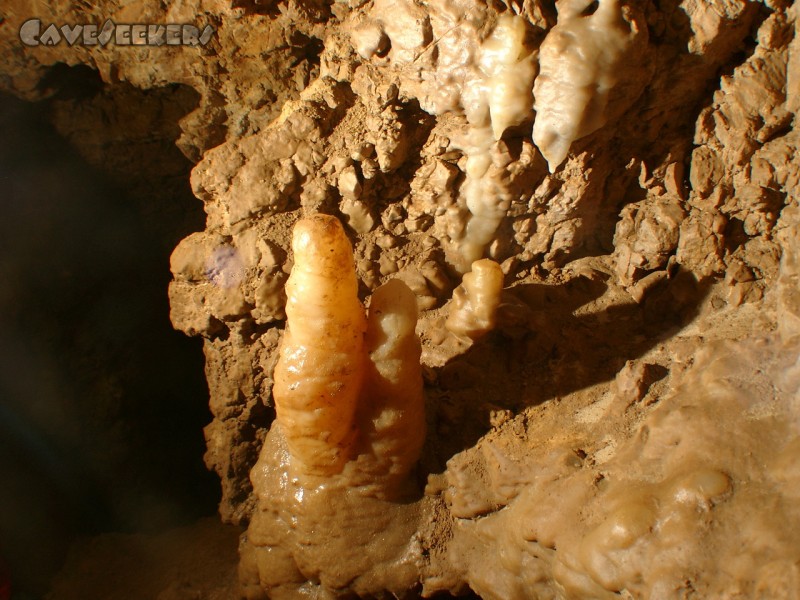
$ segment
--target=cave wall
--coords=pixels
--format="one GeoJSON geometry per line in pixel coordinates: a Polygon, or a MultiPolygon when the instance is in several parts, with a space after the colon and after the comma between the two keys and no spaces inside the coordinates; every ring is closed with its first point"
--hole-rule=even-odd
{"type": "Polygon", "coordinates": [[[112,3],[101,8],[48,4],[51,22],[184,22],[213,24],[216,33],[204,47],[21,47],[13,28],[42,7],[32,2],[12,2],[4,11],[9,26],[1,36],[4,89],[28,100],[48,95],[45,76],[55,63],[90,65],[107,85],[121,81],[146,91],[177,83],[196,90],[198,107],[181,119],[177,147],[194,162],[190,186],[206,212],[205,229],[184,237],[172,254],[169,291],[172,324],[189,335],[203,338],[212,422],[206,426],[206,463],[222,480],[222,520],[246,525],[257,505],[249,477],[273,418],[272,375],[284,327],[283,286],[292,266],[289,231],[301,214],[334,213],[349,227],[362,299],[389,277],[403,278],[419,298],[429,435],[417,475],[421,497],[419,582],[425,594],[474,590],[485,598],[659,593],[752,594],[765,589],[789,590],[797,571],[793,542],[773,537],[774,561],[742,561],[739,571],[715,579],[677,559],[662,572],[648,569],[665,540],[649,534],[668,530],[690,557],[719,559],[723,540],[743,540],[726,527],[759,501],[746,490],[759,481],[783,519],[797,518],[785,502],[796,482],[781,466],[793,454],[792,430],[771,429],[773,418],[789,418],[796,389],[780,383],[780,355],[794,356],[797,176],[795,120],[798,78],[797,6],[789,2],[624,2],[622,18],[632,40],[610,92],[603,125],[573,142],[566,161],[551,170],[530,136],[534,115],[510,128],[492,148],[489,175],[502,189],[505,212],[484,252],[501,264],[510,293],[495,333],[465,350],[442,330],[450,296],[464,269],[456,258],[471,216],[466,198],[471,123],[458,97],[476,77],[471,53],[489,38],[502,15],[518,15],[526,22],[525,48],[535,55],[558,22],[559,2],[490,3],[433,1],[225,3],[209,1],[196,4],[112,3]],[[641,432],[659,428],[665,439],[686,427],[694,396],[702,414],[718,412],[721,430],[747,438],[741,446],[719,443],[720,456],[730,458],[774,434],[777,441],[762,448],[765,470],[719,458],[687,433],[686,452],[649,465],[632,456],[651,452],[641,432]],[[752,361],[721,360],[721,374],[761,365],[771,378],[752,389],[733,384],[728,404],[715,409],[716,395],[686,391],[714,386],[700,371],[713,360],[702,349],[712,343],[719,355],[753,356],[752,361]],[[707,544],[689,542],[699,526],[667,497],[682,485],[706,520],[725,532],[707,544]],[[618,547],[583,544],[580,535],[600,537],[616,518],[633,534],[618,547]],[[764,407],[757,425],[741,419],[731,402],[759,406],[758,395],[780,398],[771,414],[764,407]],[[499,566],[473,550],[477,546],[513,554],[499,566]],[[554,532],[539,521],[553,510],[570,530],[554,532]],[[528,520],[531,530],[516,532],[514,524],[528,520]]]}

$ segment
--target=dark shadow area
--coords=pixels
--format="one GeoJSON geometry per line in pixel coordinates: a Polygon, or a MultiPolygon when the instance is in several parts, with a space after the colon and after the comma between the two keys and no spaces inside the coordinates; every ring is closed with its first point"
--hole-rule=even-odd
{"type": "Polygon", "coordinates": [[[708,292],[710,282],[697,282],[689,272],[678,272],[674,277],[651,290],[642,304],[631,302],[611,305],[595,312],[575,315],[577,309],[602,297],[608,288],[604,282],[580,277],[562,285],[524,284],[511,289],[511,301],[501,308],[501,331],[492,332],[436,372],[436,381],[427,388],[428,410],[434,413],[434,430],[429,435],[431,447],[441,468],[454,454],[471,447],[491,428],[490,416],[493,411],[508,410],[515,413],[613,378],[628,360],[636,359],[661,341],[675,334],[695,318],[699,307],[708,292]]]}
{"type": "Polygon", "coordinates": [[[49,82],[57,91],[48,101],[31,104],[0,95],[0,470],[0,562],[8,565],[16,598],[38,597],[48,589],[50,578],[59,568],[71,541],[78,535],[109,531],[142,531],[174,526],[215,512],[219,482],[204,469],[202,427],[210,421],[200,344],[171,329],[167,293],[170,249],[186,234],[203,227],[202,204],[192,196],[187,179],[191,165],[174,146],[180,117],[190,109],[194,91],[173,87],[141,92],[125,84],[106,89],[96,84],[96,73],[60,69],[49,82]],[[139,117],[131,122],[124,113],[111,122],[106,116],[121,106],[139,117]]]}

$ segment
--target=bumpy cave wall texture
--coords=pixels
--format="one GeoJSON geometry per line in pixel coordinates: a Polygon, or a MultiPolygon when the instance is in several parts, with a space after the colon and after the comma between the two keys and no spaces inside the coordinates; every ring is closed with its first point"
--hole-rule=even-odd
{"type": "MultiPolygon", "coordinates": [[[[217,555],[221,575],[187,574],[151,585],[151,598],[276,598],[421,597],[474,594],[485,599],[576,598],[794,598],[800,597],[800,220],[796,117],[800,104],[800,7],[789,1],[707,0],[508,0],[264,0],[77,3],[9,0],[0,10],[1,90],[25,100],[42,99],[54,67],[84,65],[98,72],[104,86],[194,90],[194,109],[181,117],[177,146],[192,163],[191,187],[206,213],[205,229],[186,236],[171,253],[169,295],[173,327],[202,339],[212,421],[205,428],[205,463],[221,480],[220,516],[240,538],[239,557],[217,555]],[[32,16],[49,23],[188,23],[215,28],[207,46],[22,45],[18,28],[32,16]],[[337,252],[335,266],[304,236],[319,229],[337,252]],[[322,389],[323,404],[292,394],[306,385],[322,389]],[[339,417],[326,411],[340,396],[351,399],[339,417]],[[422,389],[425,426],[413,415],[422,389]]],[[[51,597],[133,597],[111,584],[103,596],[81,582],[75,556],[51,597]]],[[[204,536],[202,527],[184,544],[171,538],[172,552],[186,552],[204,536]]]]}

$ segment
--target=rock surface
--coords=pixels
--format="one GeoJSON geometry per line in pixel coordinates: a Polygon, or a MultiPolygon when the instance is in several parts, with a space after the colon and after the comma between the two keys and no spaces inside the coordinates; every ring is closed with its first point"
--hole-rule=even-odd
{"type": "MultiPolygon", "coordinates": [[[[320,212],[336,215],[349,227],[362,298],[393,275],[402,278],[419,297],[429,434],[418,471],[416,584],[423,595],[471,590],[485,598],[615,597],[788,597],[798,589],[800,548],[789,533],[798,526],[797,434],[800,236],[796,118],[800,59],[799,6],[785,1],[623,2],[626,22],[636,24],[635,60],[625,61],[605,97],[602,123],[571,143],[566,159],[552,174],[532,139],[532,121],[511,127],[491,147],[487,176],[501,184],[507,208],[484,252],[502,266],[507,290],[497,313],[497,330],[468,348],[444,329],[448,300],[459,277],[456,255],[471,215],[465,197],[467,119],[462,94],[477,77],[473,53],[491,33],[505,5],[466,0],[386,0],[321,3],[310,0],[172,3],[50,4],[12,0],[2,8],[0,89],[33,100],[48,93],[41,83],[55,63],[93,66],[107,83],[122,80],[148,90],[179,82],[198,92],[197,108],[181,120],[180,149],[196,163],[190,181],[207,214],[206,230],[185,238],[172,254],[170,295],[174,327],[204,339],[212,421],[206,429],[207,463],[222,479],[222,520],[245,525],[255,505],[249,477],[273,417],[272,375],[283,327],[283,285],[291,269],[290,230],[300,216],[320,212]],[[217,33],[206,47],[22,46],[16,34],[22,21],[36,14],[48,22],[189,22],[214,25],[217,33]]],[[[527,24],[526,48],[534,54],[558,20],[550,2],[510,3],[527,24]]],[[[318,548],[311,564],[287,567],[286,595],[308,593],[311,578],[331,558],[318,548]]],[[[359,594],[382,594],[381,577],[364,577],[348,564],[359,594]]],[[[349,582],[337,580],[324,593],[346,595],[349,582]]]]}

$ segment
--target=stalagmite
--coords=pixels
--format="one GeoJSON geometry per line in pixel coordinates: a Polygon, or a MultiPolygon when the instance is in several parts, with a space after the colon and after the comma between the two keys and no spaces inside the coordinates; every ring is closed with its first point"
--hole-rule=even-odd
{"type": "Polygon", "coordinates": [[[381,482],[390,489],[402,482],[419,457],[425,437],[425,418],[420,359],[421,346],[415,332],[417,317],[417,299],[407,285],[396,278],[379,287],[371,297],[366,344],[369,354],[368,369],[360,427],[365,433],[372,460],[364,460],[365,465],[373,462],[372,479],[381,482]]]}
{"type": "Polygon", "coordinates": [[[275,372],[274,395],[278,422],[282,428],[296,469],[305,473],[327,475],[341,471],[344,463],[351,457],[355,441],[355,413],[365,369],[363,340],[366,329],[366,317],[357,296],[357,284],[350,245],[339,222],[334,217],[319,216],[301,221],[295,226],[292,245],[295,256],[294,268],[286,286],[288,323],[275,372]]]}
{"type": "Polygon", "coordinates": [[[476,340],[495,328],[497,309],[500,303],[500,297],[503,287],[503,273],[499,264],[489,259],[484,259],[473,262],[471,271],[464,275],[462,283],[453,293],[452,309],[445,324],[448,330],[460,337],[476,340]]]}
{"type": "Polygon", "coordinates": [[[358,298],[352,251],[341,224],[336,218],[319,214],[296,223],[293,236],[294,266],[287,287],[287,329],[275,370],[274,397],[277,417],[250,477],[259,502],[241,547],[240,575],[247,598],[301,597],[312,592],[335,598],[344,588],[362,596],[388,589],[402,595],[416,580],[417,549],[412,536],[419,508],[404,501],[418,493],[408,476],[419,457],[425,437],[425,417],[419,341],[416,335],[417,300],[406,284],[394,279],[374,291],[367,318],[358,298]]]}
{"type": "Polygon", "coordinates": [[[349,459],[356,461],[343,474],[362,484],[405,476],[418,458],[424,438],[424,409],[420,360],[420,344],[414,331],[417,318],[416,298],[405,283],[395,279],[377,289],[372,298],[368,321],[357,295],[357,283],[350,244],[339,221],[325,214],[298,221],[293,234],[294,266],[287,284],[287,329],[275,370],[274,396],[277,418],[289,449],[293,475],[328,476],[342,472],[349,459]]]}

